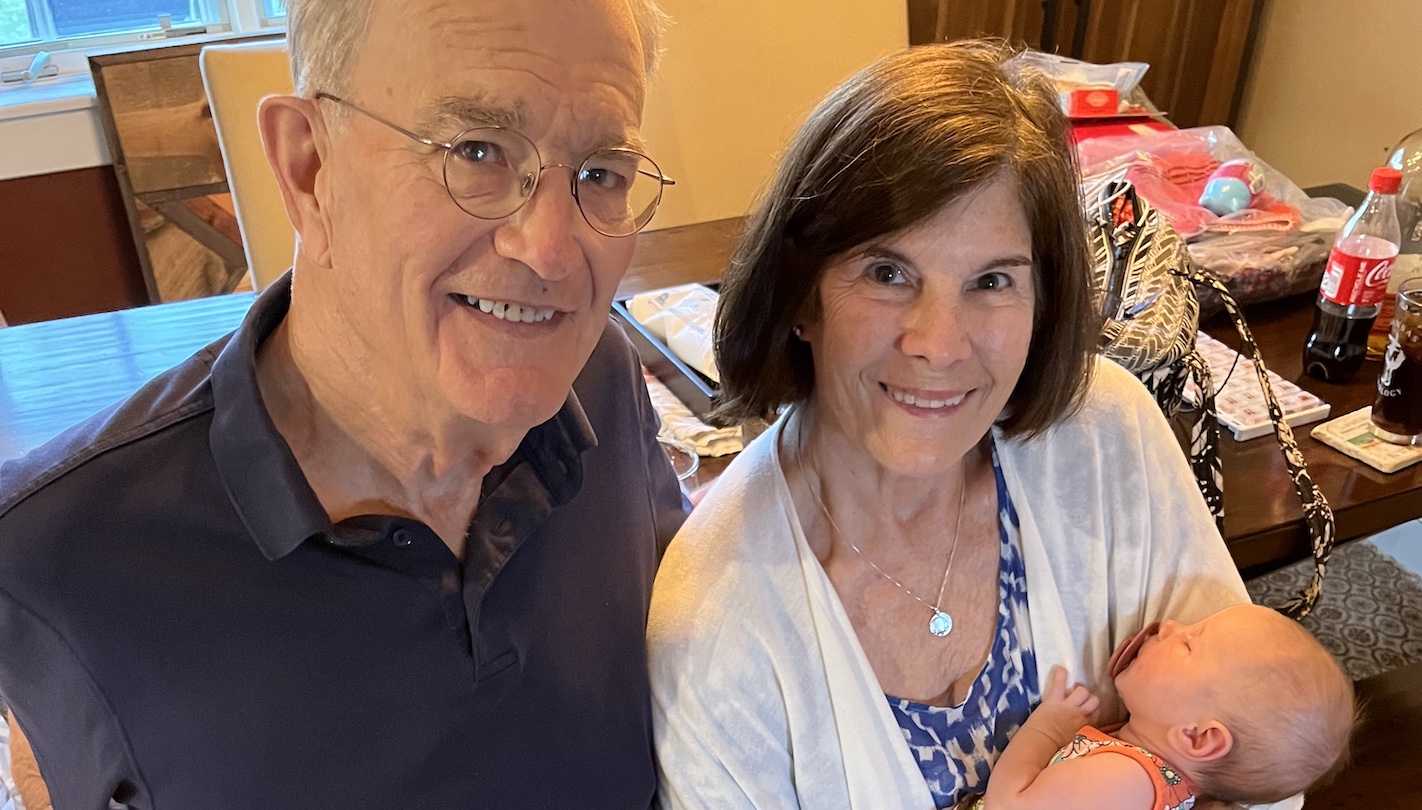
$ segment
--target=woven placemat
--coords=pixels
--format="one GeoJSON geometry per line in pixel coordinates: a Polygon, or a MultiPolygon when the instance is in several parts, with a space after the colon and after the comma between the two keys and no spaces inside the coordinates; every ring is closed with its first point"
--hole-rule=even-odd
{"type": "MultiPolygon", "coordinates": [[[[1322,595],[1314,611],[1302,622],[1341,663],[1355,681],[1422,660],[1422,580],[1365,540],[1338,545],[1329,564],[1322,595]]],[[[1305,561],[1246,582],[1252,601],[1271,606],[1282,605],[1306,583],[1312,571],[1312,561],[1305,561]]]]}

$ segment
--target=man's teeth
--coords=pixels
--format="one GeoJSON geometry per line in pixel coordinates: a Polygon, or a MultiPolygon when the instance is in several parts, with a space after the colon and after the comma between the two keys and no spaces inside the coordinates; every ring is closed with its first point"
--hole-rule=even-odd
{"type": "Polygon", "coordinates": [[[472,296],[463,296],[470,307],[476,307],[485,313],[491,314],[501,319],[512,322],[535,323],[551,320],[555,312],[553,308],[537,309],[529,307],[521,307],[515,304],[476,298],[472,296]]]}
{"type": "Polygon", "coordinates": [[[885,386],[893,399],[899,402],[912,406],[928,409],[938,409],[946,407],[956,406],[962,402],[966,394],[962,394],[949,399],[931,399],[915,396],[891,387],[885,386]]]}

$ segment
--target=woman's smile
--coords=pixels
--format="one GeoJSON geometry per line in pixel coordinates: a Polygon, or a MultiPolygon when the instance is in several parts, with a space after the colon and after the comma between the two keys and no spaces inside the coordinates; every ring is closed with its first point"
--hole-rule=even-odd
{"type": "Polygon", "coordinates": [[[916,416],[938,416],[956,412],[972,391],[933,390],[914,388],[903,388],[880,383],[881,388],[893,402],[903,407],[904,410],[916,416]]]}

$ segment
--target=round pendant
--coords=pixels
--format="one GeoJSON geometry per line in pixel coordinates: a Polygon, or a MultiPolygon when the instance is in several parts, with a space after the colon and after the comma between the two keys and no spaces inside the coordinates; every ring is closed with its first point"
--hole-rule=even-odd
{"type": "Polygon", "coordinates": [[[935,609],[934,614],[930,620],[928,626],[929,632],[936,637],[945,637],[951,632],[953,625],[952,617],[940,610],[935,609]]]}

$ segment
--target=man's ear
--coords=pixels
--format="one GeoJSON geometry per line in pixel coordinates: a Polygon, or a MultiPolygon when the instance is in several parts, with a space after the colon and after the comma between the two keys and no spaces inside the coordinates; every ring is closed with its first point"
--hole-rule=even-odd
{"type": "Polygon", "coordinates": [[[261,99],[258,110],[258,123],[265,152],[281,192],[286,213],[298,236],[298,250],[307,260],[319,266],[328,265],[331,236],[328,216],[318,192],[318,181],[328,147],[327,131],[314,101],[290,95],[273,95],[261,99]]]}
{"type": "Polygon", "coordinates": [[[1217,720],[1207,720],[1191,725],[1173,727],[1170,732],[1172,744],[1179,753],[1187,759],[1195,763],[1209,762],[1224,757],[1233,749],[1233,737],[1229,729],[1217,720]]]}

